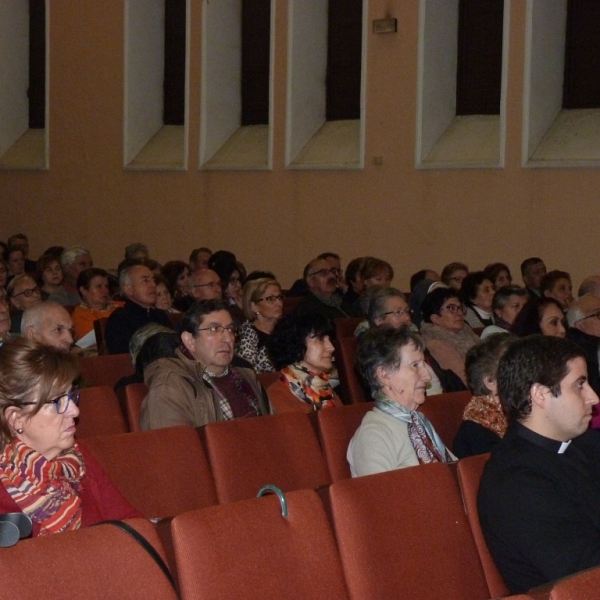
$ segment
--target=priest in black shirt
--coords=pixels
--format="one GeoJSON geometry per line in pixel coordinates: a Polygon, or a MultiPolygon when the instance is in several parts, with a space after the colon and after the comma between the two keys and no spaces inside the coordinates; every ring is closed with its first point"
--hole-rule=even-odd
{"type": "Polygon", "coordinates": [[[588,382],[585,355],[581,349],[567,339],[545,336],[531,336],[515,342],[501,359],[497,375],[500,399],[509,421],[509,428],[504,438],[492,453],[481,480],[478,499],[479,515],[483,532],[493,558],[511,593],[523,593],[531,588],[600,564],[600,433],[588,429],[593,406],[600,401],[588,382]]]}

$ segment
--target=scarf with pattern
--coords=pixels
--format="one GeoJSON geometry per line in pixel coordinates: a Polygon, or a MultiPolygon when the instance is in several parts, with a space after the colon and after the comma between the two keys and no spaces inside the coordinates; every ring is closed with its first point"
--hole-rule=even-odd
{"type": "Polygon", "coordinates": [[[500,438],[504,437],[508,424],[506,417],[503,412],[499,399],[487,394],[486,396],[473,396],[465,408],[463,415],[463,420],[469,420],[477,423],[497,434],[500,438]]]}
{"type": "Polygon", "coordinates": [[[438,462],[448,463],[457,459],[450,453],[430,422],[423,414],[400,405],[392,401],[379,391],[374,394],[376,408],[407,424],[409,438],[414,449],[420,464],[438,462]]]}
{"type": "Polygon", "coordinates": [[[313,411],[317,411],[323,408],[331,408],[335,407],[333,389],[327,374],[323,372],[317,373],[312,372],[302,365],[296,363],[283,368],[281,371],[281,378],[288,386],[291,392],[301,400],[313,406],[313,411]]]}
{"type": "Polygon", "coordinates": [[[469,349],[480,342],[480,338],[473,331],[467,323],[459,332],[454,332],[431,323],[423,323],[421,327],[421,334],[426,339],[438,340],[446,343],[456,350],[460,356],[464,358],[469,349]]]}
{"type": "Polygon", "coordinates": [[[5,448],[0,457],[0,480],[22,512],[30,517],[32,521],[40,524],[40,536],[81,528],[82,503],[79,493],[81,489],[81,481],[85,474],[84,462],[77,443],[71,448],[62,452],[58,457],[49,461],[40,453],[30,448],[20,440],[15,439],[5,448]]]}

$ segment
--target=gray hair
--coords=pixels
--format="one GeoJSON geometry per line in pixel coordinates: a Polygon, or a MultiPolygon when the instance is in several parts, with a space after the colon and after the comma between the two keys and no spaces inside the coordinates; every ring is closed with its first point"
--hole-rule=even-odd
{"type": "Polygon", "coordinates": [[[121,294],[126,296],[124,288],[132,284],[131,274],[132,270],[145,265],[140,263],[136,263],[123,268],[119,274],[119,290],[121,294]]]}
{"type": "Polygon", "coordinates": [[[7,287],[7,295],[10,299],[14,294],[14,291],[18,284],[22,282],[23,280],[28,279],[32,281],[37,286],[34,275],[30,273],[24,273],[13,277],[9,283],[7,287]]]}
{"type": "Polygon", "coordinates": [[[358,340],[358,347],[355,362],[357,368],[365,382],[369,385],[372,391],[381,390],[381,383],[377,375],[377,370],[380,366],[387,371],[393,372],[401,367],[401,348],[411,344],[423,353],[425,349],[425,343],[421,337],[405,328],[376,327],[368,329],[358,340]]]}
{"type": "Polygon", "coordinates": [[[581,300],[589,296],[594,296],[591,294],[586,294],[576,299],[575,299],[569,308],[566,315],[568,323],[570,327],[574,327],[576,322],[581,320],[586,317],[585,313],[581,307],[581,300]]]}
{"type": "Polygon", "coordinates": [[[63,269],[72,265],[80,256],[87,255],[91,255],[89,250],[81,246],[73,246],[63,251],[60,257],[60,264],[63,269]]]}
{"type": "Polygon", "coordinates": [[[49,301],[45,301],[26,309],[23,313],[21,323],[21,334],[25,335],[27,329],[31,328],[35,331],[39,331],[45,319],[47,311],[54,308],[64,308],[63,306],[57,303],[49,301]]]}
{"type": "Polygon", "coordinates": [[[125,247],[125,260],[129,260],[134,258],[137,253],[143,252],[147,258],[149,255],[148,247],[144,244],[139,242],[136,242],[125,247]]]}
{"type": "Polygon", "coordinates": [[[136,366],[136,360],[139,353],[146,340],[157,333],[175,333],[172,329],[157,323],[151,322],[136,330],[132,336],[129,343],[129,352],[131,356],[134,367],[136,366]]]}
{"type": "Polygon", "coordinates": [[[495,293],[493,298],[492,305],[492,310],[501,310],[505,308],[509,301],[511,296],[515,295],[526,298],[528,294],[526,289],[517,285],[509,285],[498,289],[495,293]]]}
{"type": "Polygon", "coordinates": [[[581,284],[578,291],[578,296],[580,297],[587,294],[596,296],[600,297],[600,276],[596,275],[592,275],[594,276],[589,276],[584,279],[581,284]]]}
{"type": "Polygon", "coordinates": [[[400,297],[406,301],[405,295],[399,290],[396,288],[390,287],[388,288],[378,289],[370,298],[367,314],[368,321],[371,326],[376,326],[375,319],[382,317],[387,310],[387,302],[389,298],[400,297]]]}

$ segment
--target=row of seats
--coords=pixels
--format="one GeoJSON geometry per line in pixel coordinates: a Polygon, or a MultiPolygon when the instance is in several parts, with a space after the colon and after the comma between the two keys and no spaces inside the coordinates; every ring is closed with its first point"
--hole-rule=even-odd
{"type": "MultiPolygon", "coordinates": [[[[327,509],[315,491],[306,489],[285,493],[285,508],[276,494],[187,512],[173,518],[170,527],[179,592],[182,600],[278,599],[335,600],[414,599],[477,600],[510,596],[500,579],[497,583],[489,574],[495,567],[484,559],[471,530],[472,514],[465,514],[476,487],[485,456],[459,461],[458,470],[460,488],[453,467],[438,463],[337,482],[328,487],[327,509]]],[[[0,551],[0,568],[5,573],[0,598],[18,597],[24,600],[86,598],[172,599],[178,596],[156,564],[134,540],[109,524],[68,533],[20,542],[16,547],[0,551]]],[[[529,593],[510,597],[514,600],[560,600],[595,597],[600,581],[600,569],[593,569],[529,593]]],[[[142,520],[129,521],[165,557],[163,545],[150,523],[142,520]]]]}

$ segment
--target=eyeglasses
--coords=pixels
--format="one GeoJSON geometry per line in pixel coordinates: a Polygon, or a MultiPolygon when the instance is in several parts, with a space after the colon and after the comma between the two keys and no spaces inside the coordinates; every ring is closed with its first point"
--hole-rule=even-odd
{"type": "Polygon", "coordinates": [[[195,284],[192,286],[193,288],[202,287],[210,287],[211,289],[216,288],[221,288],[222,286],[221,282],[219,281],[214,281],[209,283],[201,284],[195,284]]]}
{"type": "Polygon", "coordinates": [[[239,277],[231,277],[228,281],[228,285],[233,285],[241,282],[241,278],[239,277]]]}
{"type": "Polygon", "coordinates": [[[458,283],[462,283],[465,278],[464,276],[457,276],[455,277],[450,277],[449,280],[458,283]]]}
{"type": "Polygon", "coordinates": [[[403,317],[406,315],[412,315],[412,310],[410,309],[398,309],[396,310],[387,312],[380,314],[382,315],[379,316],[384,317],[388,315],[393,315],[396,317],[403,317]]]}
{"type": "Polygon", "coordinates": [[[234,324],[226,326],[218,325],[211,325],[205,328],[200,328],[197,330],[198,332],[203,331],[207,331],[213,334],[221,334],[225,331],[236,336],[237,330],[234,324]]]}
{"type": "MultiPolygon", "coordinates": [[[[62,394],[53,399],[45,401],[43,404],[54,404],[57,414],[64,414],[67,410],[72,400],[77,407],[80,399],[80,389],[74,385],[69,391],[62,394]]],[[[37,402],[21,402],[21,405],[37,405],[37,402]]]]}
{"type": "Polygon", "coordinates": [[[40,289],[37,285],[33,288],[27,289],[12,296],[13,298],[18,296],[23,295],[28,298],[32,296],[34,294],[40,294],[40,289]]]}
{"type": "Polygon", "coordinates": [[[278,295],[272,295],[262,298],[258,299],[257,302],[264,301],[270,304],[272,304],[276,302],[277,301],[282,301],[283,303],[284,297],[283,293],[278,295]]]}
{"type": "Polygon", "coordinates": [[[444,307],[440,310],[447,310],[452,313],[456,314],[460,313],[465,314],[467,309],[464,305],[449,304],[444,307]]]}
{"type": "Polygon", "coordinates": [[[577,320],[576,322],[579,322],[586,319],[595,317],[600,320],[600,311],[597,311],[593,313],[582,318],[577,320]]]}
{"type": "Polygon", "coordinates": [[[318,275],[325,275],[330,274],[335,276],[339,276],[343,274],[343,270],[335,267],[331,267],[333,268],[325,269],[325,268],[309,274],[309,276],[318,275]]]}

